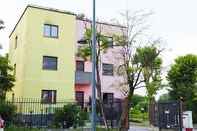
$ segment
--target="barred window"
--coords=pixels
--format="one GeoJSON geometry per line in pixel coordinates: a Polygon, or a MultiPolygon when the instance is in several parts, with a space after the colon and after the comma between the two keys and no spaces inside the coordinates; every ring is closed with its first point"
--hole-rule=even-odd
{"type": "Polygon", "coordinates": [[[103,102],[106,103],[112,103],[114,98],[113,93],[103,93],[103,102]]]}

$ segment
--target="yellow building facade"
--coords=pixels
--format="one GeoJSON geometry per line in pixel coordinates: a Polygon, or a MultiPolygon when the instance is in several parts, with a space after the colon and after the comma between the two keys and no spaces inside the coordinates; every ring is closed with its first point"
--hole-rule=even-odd
{"type": "Polygon", "coordinates": [[[16,76],[16,80],[15,85],[12,92],[8,93],[8,97],[23,98],[40,98],[47,102],[54,102],[60,100],[74,100],[75,96],[74,86],[75,74],[75,63],[76,23],[76,15],[71,13],[52,9],[28,5],[26,8],[14,29],[10,35],[10,39],[9,58],[11,64],[14,68],[13,72],[16,76]]]}

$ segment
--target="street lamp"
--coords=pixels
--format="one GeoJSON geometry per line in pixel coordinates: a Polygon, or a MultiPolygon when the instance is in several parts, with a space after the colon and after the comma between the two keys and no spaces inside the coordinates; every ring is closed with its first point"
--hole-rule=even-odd
{"type": "MultiPolygon", "coordinates": [[[[95,80],[96,76],[95,78],[96,72],[96,10],[95,6],[96,4],[95,0],[93,0],[93,13],[92,28],[92,41],[91,39],[92,45],[91,53],[92,55],[92,78],[91,76],[92,80],[91,78],[92,90],[92,102],[91,100],[92,104],[91,102],[92,113],[92,117],[91,121],[92,127],[92,131],[96,131],[96,78],[95,80]]],[[[76,42],[83,44],[87,44],[87,40],[86,39],[82,39],[76,42]]]]}
{"type": "Polygon", "coordinates": [[[96,54],[95,56],[96,50],[96,0],[93,0],[93,13],[92,28],[92,131],[96,131],[96,118],[95,120],[96,116],[96,82],[95,78],[96,72],[96,54]]]}

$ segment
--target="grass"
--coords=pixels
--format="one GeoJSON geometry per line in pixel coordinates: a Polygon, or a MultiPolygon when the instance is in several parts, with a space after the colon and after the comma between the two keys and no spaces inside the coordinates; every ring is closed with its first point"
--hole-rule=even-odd
{"type": "MultiPolygon", "coordinates": [[[[33,128],[17,127],[13,127],[15,126],[7,128],[6,127],[5,131],[48,131],[48,129],[43,129],[45,128],[41,129],[33,128]]],[[[96,131],[118,131],[118,129],[107,129],[109,130],[102,128],[97,128],[96,131]]],[[[71,129],[67,131],[85,131],[85,129],[81,129],[83,128],[79,129],[71,129]]],[[[52,129],[54,130],[49,130],[52,131],[59,131],[59,129],[52,129]]]]}
{"type": "Polygon", "coordinates": [[[17,127],[8,127],[10,128],[6,128],[5,131],[44,131],[44,130],[33,128],[17,127]]]}

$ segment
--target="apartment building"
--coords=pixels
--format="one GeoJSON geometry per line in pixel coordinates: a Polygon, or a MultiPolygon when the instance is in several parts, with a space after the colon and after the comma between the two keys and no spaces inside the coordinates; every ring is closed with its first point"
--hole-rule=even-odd
{"type": "Polygon", "coordinates": [[[8,93],[8,97],[23,98],[41,98],[43,102],[50,103],[54,103],[59,100],[74,100],[75,98],[74,90],[75,70],[75,54],[76,32],[76,15],[72,13],[53,9],[36,6],[28,5],[24,11],[18,22],[8,38],[10,38],[9,53],[9,59],[11,64],[14,68],[14,73],[16,77],[15,85],[12,92],[8,93]]]}
{"type": "MultiPolygon", "coordinates": [[[[86,28],[91,28],[91,21],[83,18],[78,18],[76,14],[70,12],[54,9],[32,5],[28,5],[19,20],[9,37],[10,38],[9,53],[9,59],[11,64],[14,68],[13,72],[17,78],[12,92],[8,93],[8,98],[38,98],[47,103],[54,103],[60,100],[76,100],[80,103],[88,102],[91,95],[91,60],[87,61],[77,56],[77,50],[79,47],[84,45],[78,42],[82,39],[86,28]]],[[[125,27],[106,23],[97,22],[97,26],[109,41],[110,46],[105,53],[102,53],[99,67],[101,71],[100,71],[102,91],[104,100],[109,101],[116,99],[121,99],[124,97],[123,93],[120,89],[120,84],[123,80],[123,76],[118,75],[117,70],[118,66],[122,63],[120,52],[120,47],[115,47],[116,43],[113,39],[113,34],[120,35],[125,27]]]]}
{"type": "MultiPolygon", "coordinates": [[[[107,23],[97,22],[96,27],[97,25],[97,31],[104,35],[108,41],[109,47],[105,52],[102,52],[99,64],[101,80],[102,93],[104,102],[107,102],[112,101],[115,99],[121,99],[124,97],[124,93],[122,91],[120,87],[124,80],[123,76],[118,75],[118,71],[117,70],[119,66],[123,63],[122,59],[122,55],[120,53],[121,47],[116,46],[116,43],[113,38],[113,35],[122,35],[123,32],[126,28],[122,26],[107,23]]],[[[81,103],[87,102],[91,96],[91,78],[92,62],[89,60],[84,60],[81,58],[76,56],[76,78],[75,82],[76,100],[80,102],[81,103]]],[[[77,19],[77,40],[79,41],[83,40],[84,36],[84,34],[87,28],[91,28],[91,21],[87,19],[77,19]]],[[[85,44],[83,43],[77,42],[77,48],[79,48],[85,44]]]]}

